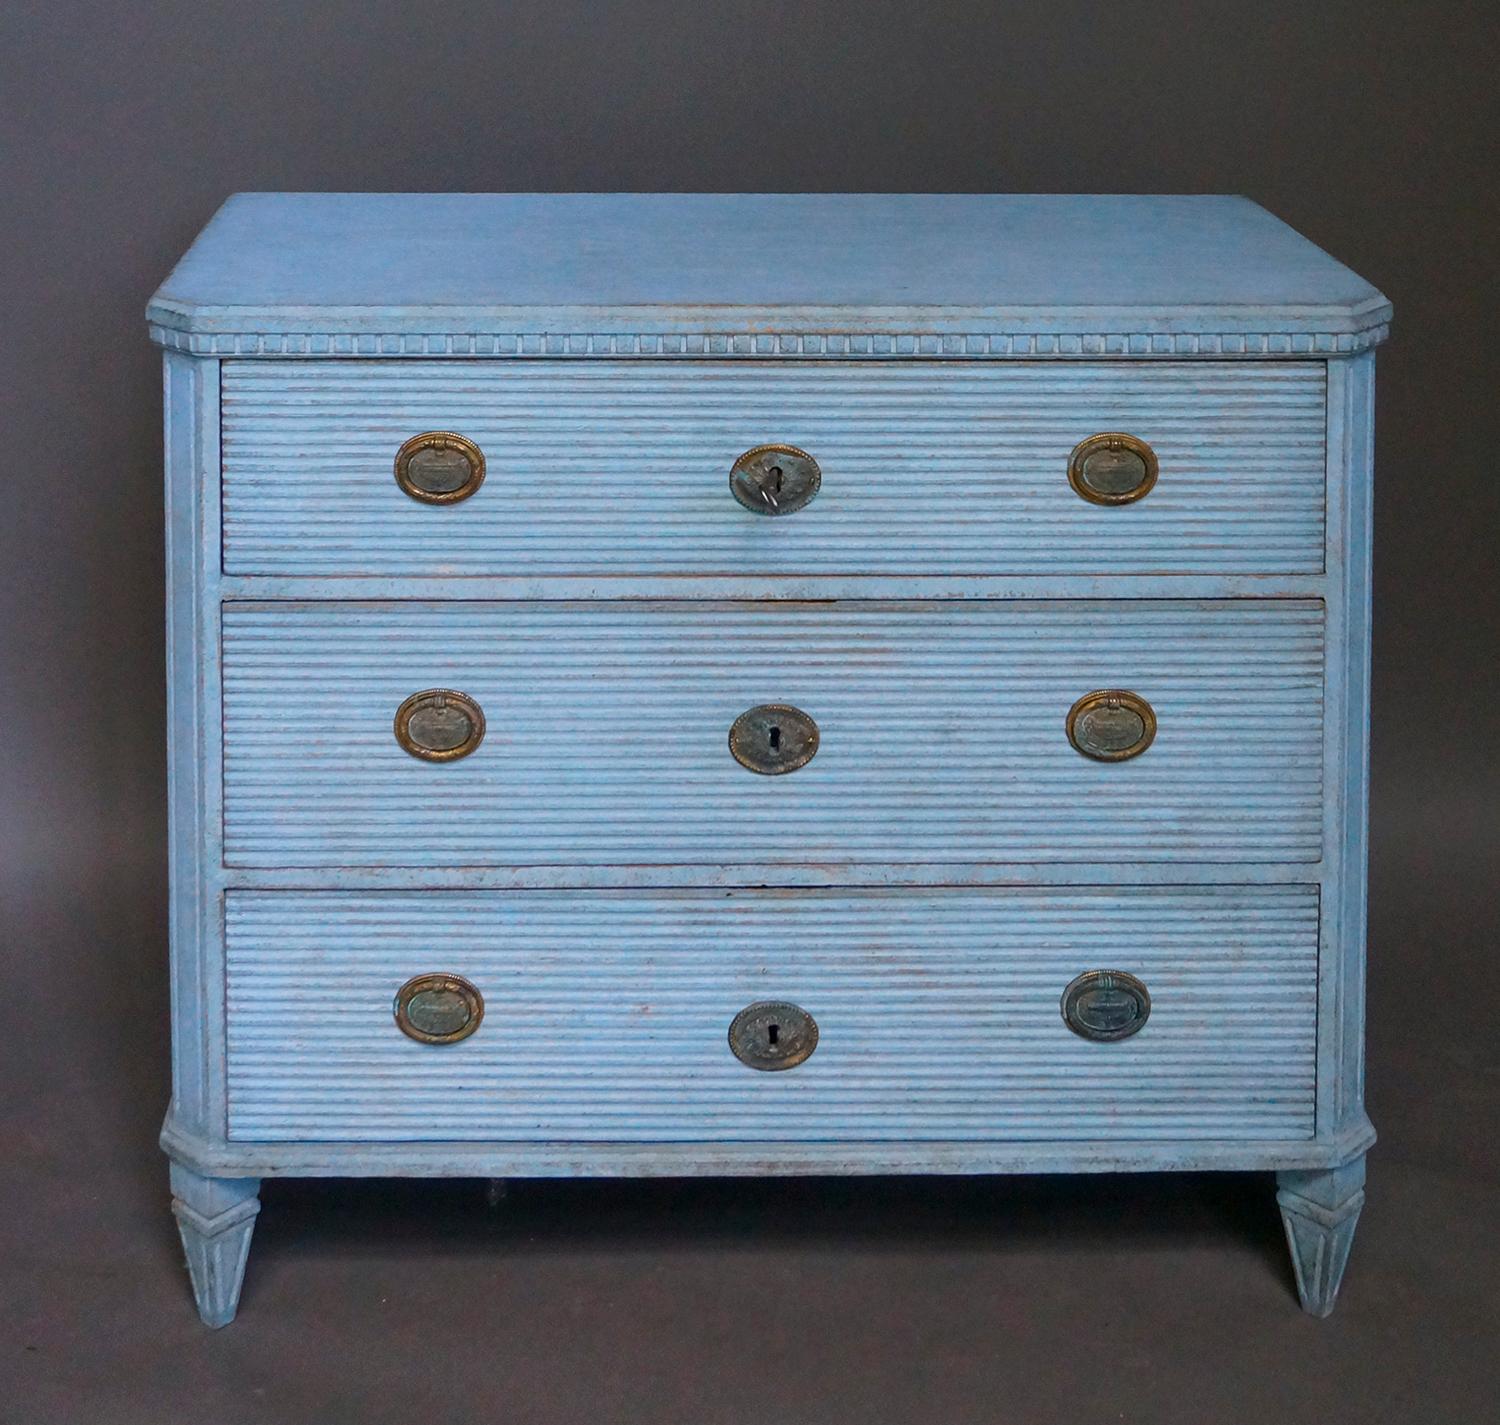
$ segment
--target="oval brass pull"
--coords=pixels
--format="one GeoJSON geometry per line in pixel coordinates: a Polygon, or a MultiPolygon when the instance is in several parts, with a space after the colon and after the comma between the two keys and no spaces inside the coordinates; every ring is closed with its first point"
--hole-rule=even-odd
{"type": "Polygon", "coordinates": [[[478,445],[460,434],[444,431],[430,431],[412,437],[401,446],[395,460],[395,478],[401,489],[413,499],[430,504],[452,504],[466,499],[477,491],[485,476],[485,459],[478,445]]]}
{"type": "Polygon", "coordinates": [[[745,508],[761,515],[778,516],[793,513],[808,504],[818,492],[821,482],[820,468],[812,456],[797,447],[781,444],[770,444],[752,448],[740,456],[732,466],[729,483],[735,499],[745,508]]]}
{"type": "Polygon", "coordinates": [[[1088,502],[1109,506],[1126,504],[1139,500],[1150,492],[1158,478],[1158,460],[1150,445],[1137,437],[1125,433],[1107,432],[1092,436],[1080,443],[1073,451],[1069,461],[1068,478],[1075,492],[1088,502]]]}
{"type": "Polygon", "coordinates": [[[818,750],[820,737],[818,726],[808,714],[793,706],[781,704],[767,704],[754,707],[741,714],[732,725],[729,734],[729,749],[736,760],[748,770],[764,775],[779,775],[795,771],[810,762],[818,750]]]}
{"type": "Polygon", "coordinates": [[[740,1061],[750,1068],[768,1071],[789,1069],[804,1062],[817,1047],[819,1032],[814,1018],[800,1007],[786,1002],[766,1001],[749,1005],[735,1016],[729,1028],[728,1039],[731,1050],[740,1061]]]}
{"type": "Polygon", "coordinates": [[[1144,983],[1128,972],[1095,970],[1082,973],[1066,987],[1061,1000],[1062,1016],[1069,1029],[1081,1037],[1098,1042],[1113,1042],[1132,1036],[1145,1025],[1151,1009],[1150,996],[1144,983]]]}
{"type": "Polygon", "coordinates": [[[476,701],[464,693],[447,689],[430,689],[413,694],[400,705],[394,718],[394,731],[397,742],[410,755],[426,761],[445,762],[465,757],[478,747],[485,734],[485,716],[476,701]]]}
{"type": "Polygon", "coordinates": [[[430,973],[413,977],[398,989],[393,1005],[395,1022],[405,1035],[422,1043],[441,1044],[457,1042],[471,1035],[478,1029],[484,1013],[483,997],[476,987],[461,976],[443,973],[430,973]]]}
{"type": "Polygon", "coordinates": [[[1074,703],[1067,716],[1066,729],[1069,740],[1077,751],[1096,760],[1113,762],[1134,758],[1148,749],[1154,739],[1157,723],[1154,711],[1145,699],[1130,691],[1118,689],[1106,689],[1089,693],[1074,703]]]}

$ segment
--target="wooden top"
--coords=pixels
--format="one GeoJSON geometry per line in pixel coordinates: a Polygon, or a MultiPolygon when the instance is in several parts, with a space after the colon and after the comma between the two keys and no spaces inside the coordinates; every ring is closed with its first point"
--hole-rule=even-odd
{"type": "Polygon", "coordinates": [[[540,194],[239,194],[227,200],[154,297],[147,310],[159,341],[193,351],[245,354],[740,354],[841,355],[1300,354],[1361,349],[1382,338],[1391,307],[1378,291],[1247,198],[1222,196],[540,194]]]}

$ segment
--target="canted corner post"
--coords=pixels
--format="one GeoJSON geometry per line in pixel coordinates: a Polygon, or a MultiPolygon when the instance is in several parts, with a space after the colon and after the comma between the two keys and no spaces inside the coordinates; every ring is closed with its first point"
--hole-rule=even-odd
{"type": "Polygon", "coordinates": [[[197,1306],[204,1323],[216,1329],[227,1325],[235,1317],[255,1220],[259,1210],[259,1178],[216,1178],[203,1176],[175,1162],[171,1165],[172,1209],[177,1220],[197,1306]]]}
{"type": "Polygon", "coordinates": [[[1297,1287],[1305,1312],[1323,1319],[1332,1313],[1349,1256],[1358,1217],[1364,1201],[1365,1159],[1363,1154],[1346,1164],[1330,1169],[1282,1171],[1277,1174],[1277,1195],[1293,1263],[1297,1287]]]}

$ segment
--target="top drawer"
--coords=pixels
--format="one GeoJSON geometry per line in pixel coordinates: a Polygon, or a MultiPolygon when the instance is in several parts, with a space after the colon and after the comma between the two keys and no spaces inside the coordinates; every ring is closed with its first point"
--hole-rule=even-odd
{"type": "Polygon", "coordinates": [[[547,361],[256,361],[223,364],[223,564],[229,574],[406,576],[1319,574],[1324,567],[1325,375],[1322,363],[670,363],[547,361]],[[484,452],[486,478],[468,499],[431,505],[408,496],[394,479],[397,452],[413,435],[439,431],[460,433],[484,452]],[[769,443],[799,447],[822,471],[817,497],[795,512],[771,518],[744,509],[730,493],[730,469],[742,452],[769,443]],[[1145,497],[1117,506],[1086,501],[1069,482],[1070,455],[1085,439],[1122,431],[1150,445],[1160,476],[1145,497]]]}

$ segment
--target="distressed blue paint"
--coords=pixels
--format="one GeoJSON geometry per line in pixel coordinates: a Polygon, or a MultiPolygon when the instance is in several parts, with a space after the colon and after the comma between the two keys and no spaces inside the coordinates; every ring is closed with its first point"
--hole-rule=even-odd
{"type": "Polygon", "coordinates": [[[171,1166],[172,1205],[197,1302],[204,1322],[215,1329],[228,1324],[235,1315],[256,1216],[259,1211],[259,1178],[243,1176],[228,1178],[205,1176],[176,1161],[171,1166]]]}
{"type": "Polygon", "coordinates": [[[161,1145],[175,1160],[195,1163],[204,1173],[268,1176],[626,1177],[923,1174],[1092,1173],[1135,1171],[1316,1171],[1360,1157],[1376,1138],[1368,1122],[1331,1137],[1284,1139],[1177,1140],[1097,1139],[1084,1143],[1069,1140],[905,1142],[896,1140],[760,1144],[711,1140],[685,1144],[554,1141],[535,1143],[304,1140],[283,1142],[212,1139],[180,1129],[169,1116],[162,1131],[161,1145]]]}
{"type": "Polygon", "coordinates": [[[744,606],[695,603],[232,603],[224,613],[225,840],[231,866],[627,865],[739,863],[751,883],[786,866],[982,861],[1315,862],[1321,859],[1323,605],[1313,600],[1209,602],[1001,602],[744,606]],[[408,756],[392,735],[393,712],[412,692],[450,686],[478,700],[489,726],[483,743],[463,760],[439,766],[408,756]],[[1066,740],[1065,715],[1078,697],[1108,686],[1139,692],[1158,713],[1157,739],[1143,756],[1117,765],[1085,759],[1066,740]],[[811,714],[822,732],[819,753],[804,769],[772,780],[750,774],[728,754],[727,732],[739,713],[764,702],[789,703],[811,714]]]}
{"type": "Polygon", "coordinates": [[[922,357],[1332,353],[1378,337],[1391,309],[1381,293],[1256,205],[1240,197],[1128,195],[239,194],[228,201],[153,299],[147,315],[163,332],[203,338],[197,350],[322,355],[751,355],[922,357]]]}
{"type": "Polygon", "coordinates": [[[1313,1136],[1317,887],[975,890],[764,893],[230,893],[227,911],[229,1134],[231,1140],[696,1142],[1288,1139],[1313,1136]],[[408,977],[426,969],[464,975],[486,999],[489,1017],[468,1040],[436,1049],[391,1032],[391,996],[408,977]],[[1069,1031],[1058,1009],[1064,987],[1098,962],[1139,976],[1153,997],[1145,1028],[1119,1044],[1089,1043],[1069,1031]],[[751,1072],[724,1050],[729,1020],[747,1003],[788,999],[811,1013],[821,1029],[816,1053],[794,1073],[751,1072]]]}
{"type": "Polygon", "coordinates": [[[1125,198],[246,195],[228,205],[151,305],[166,357],[174,1094],[162,1141],[173,1160],[174,1205],[204,1319],[232,1317],[263,1176],[1272,1170],[1308,1310],[1331,1309],[1363,1199],[1363,1016],[1372,356],[1390,314],[1381,295],[1245,200],[1125,198]],[[460,971],[543,1027],[536,1054],[515,1065],[492,1023],[454,1047],[419,1046],[394,1030],[389,996],[410,973],[460,971]],[[388,466],[401,439],[444,423],[480,431],[492,462],[486,486],[466,505],[433,511],[401,498],[388,466]],[[1059,467],[1076,441],[1110,426],[1135,427],[1162,453],[1162,482],[1141,505],[1107,511],[1078,502],[1059,467]],[[396,750],[388,722],[402,696],[443,682],[479,692],[492,729],[473,759],[432,768],[396,750]],[[747,517],[727,494],[727,462],[762,439],[816,446],[826,471],[819,500],[786,521],[747,517]],[[1062,740],[1062,714],[1079,693],[1117,684],[1153,699],[1159,741],[1136,763],[1088,764],[1062,740]],[[732,716],[763,700],[806,705],[824,730],[819,756],[790,778],[754,779],[722,747],[732,716]],[[798,1070],[758,1075],[732,1060],[719,1030],[752,997],[805,1000],[825,1038],[798,1070]],[[1064,1028],[1055,999],[1084,967],[1141,973],[1156,998],[1146,1029],[1118,1045],[1084,1044],[1064,1028]],[[879,1029],[898,1005],[929,1028],[920,1056],[894,1054],[879,1029]]]}
{"type": "Polygon", "coordinates": [[[1322,363],[1008,364],[746,365],[281,362],[226,362],[223,406],[225,570],[235,575],[632,575],[917,576],[1321,573],[1324,543],[1325,370],[1322,363]],[[484,449],[489,470],[482,488],[459,505],[435,508],[406,497],[391,476],[395,453],[407,436],[422,430],[457,430],[484,449]],[[1128,507],[1106,508],[1080,499],[1066,479],[1070,454],[1081,435],[1126,430],[1153,445],[1162,473],[1150,496],[1128,507]],[[770,520],[729,506],[728,470],[743,450],[773,441],[810,451],[823,471],[819,495],[795,516],[770,520]]]}

